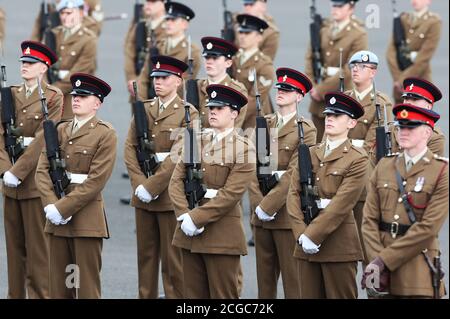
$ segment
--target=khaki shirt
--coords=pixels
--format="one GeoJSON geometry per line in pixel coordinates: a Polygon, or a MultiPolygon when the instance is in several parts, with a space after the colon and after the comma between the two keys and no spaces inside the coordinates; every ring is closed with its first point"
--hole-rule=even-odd
{"type": "MultiPolygon", "coordinates": [[[[271,130],[270,141],[271,153],[277,155],[277,159],[273,154],[271,158],[272,171],[285,171],[278,183],[266,196],[263,196],[259,188],[256,172],[253,176],[251,184],[249,188],[249,195],[251,206],[251,224],[257,226],[269,229],[291,229],[290,221],[286,209],[286,200],[291,178],[292,171],[298,164],[298,144],[299,144],[297,119],[295,115],[277,131],[276,129],[277,117],[275,114],[266,116],[268,126],[271,130]],[[274,220],[266,222],[260,221],[254,212],[258,204],[263,211],[272,216],[277,213],[274,220]]],[[[316,129],[313,123],[309,120],[303,120],[303,127],[305,139],[304,142],[310,146],[316,144],[316,129]]]]}
{"type": "MultiPolygon", "coordinates": [[[[311,46],[309,41],[307,52],[305,58],[305,72],[309,79],[313,81],[315,90],[322,96],[328,92],[339,90],[339,70],[340,54],[339,49],[343,48],[342,57],[343,69],[345,82],[343,86],[347,89],[352,88],[351,74],[346,62],[356,52],[362,50],[367,50],[368,46],[368,37],[363,22],[357,19],[351,19],[349,24],[344,28],[334,37],[332,35],[333,22],[328,19],[324,20],[320,32],[321,42],[321,59],[323,70],[323,76],[320,83],[316,83],[314,77],[314,72],[312,66],[313,56],[311,46]],[[331,72],[336,72],[333,76],[331,72]]],[[[314,114],[320,117],[324,117],[322,113],[324,109],[324,103],[311,100],[309,111],[314,114]]]]}
{"type": "MultiPolygon", "coordinates": [[[[45,146],[42,123],[43,121],[43,116],[40,97],[37,88],[27,99],[25,96],[25,86],[24,84],[11,86],[13,96],[15,105],[15,112],[16,126],[20,131],[20,137],[30,137],[34,138],[13,166],[10,160],[7,151],[5,150],[4,129],[3,125],[0,125],[0,176],[9,170],[14,175],[23,182],[16,188],[12,188],[2,185],[3,194],[11,198],[19,199],[38,198],[40,195],[37,188],[34,177],[39,157],[42,150],[45,146]]],[[[63,101],[63,95],[60,89],[42,82],[42,87],[46,98],[49,115],[49,119],[55,122],[60,121],[62,113],[63,101]]]]}
{"type": "Polygon", "coordinates": [[[402,71],[399,69],[396,56],[396,51],[393,38],[392,36],[386,52],[386,56],[388,64],[393,80],[402,83],[405,78],[412,77],[419,77],[431,81],[431,67],[430,62],[437,48],[440,39],[442,24],[441,18],[437,14],[428,11],[420,17],[413,23],[413,13],[402,13],[401,18],[401,22],[405,31],[406,43],[408,47],[416,56],[411,66],[402,71]]]}
{"type": "Polygon", "coordinates": [[[82,184],[71,184],[67,187],[66,195],[59,200],[53,191],[53,185],[48,172],[49,164],[45,150],[41,153],[35,179],[40,193],[43,207],[53,203],[65,220],[72,215],[71,221],[64,225],[55,225],[47,221],[45,228],[45,232],[64,237],[96,237],[105,238],[109,237],[103,198],[101,193],[110,177],[115,164],[117,144],[117,135],[111,124],[94,117],[72,135],[72,121],[61,122],[57,127],[61,152],[61,157],[65,160],[66,171],[76,174],[87,174],[87,178],[82,184]]]}
{"type": "MultiPolygon", "coordinates": [[[[433,291],[430,270],[421,252],[427,248],[427,255],[432,259],[439,254],[439,233],[448,215],[449,208],[448,201],[449,186],[448,173],[448,160],[435,155],[429,150],[407,173],[403,153],[393,157],[381,159],[371,177],[368,186],[368,193],[363,215],[362,232],[367,256],[370,261],[379,256],[391,272],[389,292],[394,295],[407,296],[433,296],[433,291]],[[379,230],[379,225],[381,221],[388,223],[398,222],[400,224],[411,225],[403,203],[398,201],[400,194],[396,179],[396,170],[406,182],[405,189],[410,195],[410,200],[417,220],[404,235],[397,235],[395,239],[387,232],[379,230]],[[419,178],[423,179],[422,187],[416,187],[419,178]]],[[[443,295],[443,285],[441,285],[441,295],[443,295]]]]}
{"type": "MultiPolygon", "coordinates": [[[[125,144],[124,155],[124,160],[130,177],[130,181],[133,192],[139,185],[143,185],[146,190],[154,197],[158,196],[158,198],[148,203],[141,202],[134,194],[131,201],[133,207],[144,209],[151,212],[172,211],[173,207],[169,195],[167,188],[174,169],[179,151],[181,150],[183,131],[177,132],[180,128],[186,127],[184,102],[177,96],[166,108],[160,115],[159,113],[159,99],[148,100],[144,102],[148,122],[149,134],[154,143],[155,149],[155,153],[166,153],[171,152],[171,155],[166,157],[161,163],[155,174],[147,178],[141,170],[136,155],[137,139],[136,141],[135,122],[134,117],[132,118],[125,144]]],[[[192,124],[198,117],[198,112],[191,104],[190,109],[192,124]]]]}
{"type": "Polygon", "coordinates": [[[358,232],[352,209],[356,204],[368,177],[367,162],[368,158],[366,153],[363,149],[354,147],[348,139],[324,158],[325,143],[318,144],[310,149],[315,187],[318,192],[318,196],[323,199],[330,199],[331,201],[308,226],[304,221],[304,217],[301,210],[299,176],[299,171],[296,166],[293,171],[287,199],[287,210],[291,220],[293,232],[297,240],[302,233],[317,245],[321,245],[318,253],[313,255],[305,254],[301,246],[296,244],[294,253],[295,257],[312,262],[346,262],[362,260],[363,254],[359,239],[358,232]]]}
{"type": "MultiPolygon", "coordinates": [[[[208,128],[210,127],[208,119],[208,109],[206,106],[207,102],[209,101],[208,96],[206,89],[209,84],[207,79],[199,79],[197,83],[200,104],[199,107],[199,111],[201,122],[202,128],[208,128]]],[[[243,84],[236,80],[231,78],[227,73],[225,78],[219,83],[215,83],[228,86],[238,91],[247,97],[248,95],[247,90],[243,84]]],[[[235,121],[235,128],[241,128],[246,116],[247,110],[247,104],[241,108],[238,116],[235,121]]]]}
{"type": "Polygon", "coordinates": [[[177,164],[170,182],[169,189],[170,197],[173,203],[176,216],[178,217],[185,213],[189,214],[197,228],[205,227],[204,232],[198,236],[188,237],[180,229],[182,223],[178,222],[174,235],[172,244],[178,247],[186,249],[194,253],[218,254],[227,255],[247,255],[247,250],[240,201],[247,187],[247,182],[254,173],[255,165],[249,160],[255,156],[253,147],[235,131],[234,131],[219,142],[212,145],[212,133],[206,133],[201,142],[201,169],[203,173],[203,182],[208,188],[218,190],[217,195],[211,199],[203,199],[195,209],[189,211],[184,189],[184,180],[186,176],[185,167],[182,158],[177,164]]]}

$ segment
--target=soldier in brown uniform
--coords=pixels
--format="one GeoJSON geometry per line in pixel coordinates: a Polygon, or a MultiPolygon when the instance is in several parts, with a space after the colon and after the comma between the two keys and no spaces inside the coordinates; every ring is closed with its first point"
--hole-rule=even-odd
{"type": "Polygon", "coordinates": [[[287,201],[287,210],[291,218],[293,233],[299,244],[295,248],[294,255],[298,260],[298,266],[300,290],[300,298],[357,298],[356,276],[357,270],[357,261],[363,257],[356,224],[352,211],[362,191],[368,177],[367,162],[368,158],[366,152],[361,148],[353,146],[351,142],[347,137],[350,129],[356,126],[357,121],[364,113],[362,106],[354,99],[341,93],[328,93],[325,97],[326,103],[325,114],[327,141],[311,148],[310,150],[314,183],[314,188],[317,193],[317,206],[320,212],[309,224],[305,223],[304,215],[301,210],[299,176],[299,170],[297,166],[293,171],[287,201]]]}
{"type": "MultiPolygon", "coordinates": [[[[198,79],[197,84],[200,103],[198,107],[200,115],[201,123],[201,128],[209,128],[208,111],[206,105],[208,101],[208,96],[206,90],[207,86],[213,84],[219,84],[228,86],[238,91],[247,97],[247,90],[243,84],[236,80],[230,77],[227,71],[232,65],[233,61],[232,58],[239,49],[234,44],[220,38],[212,37],[203,37],[201,40],[203,48],[203,54],[207,79],[198,79]]],[[[235,128],[241,128],[245,118],[247,109],[247,106],[243,106],[240,110],[239,115],[235,122],[235,128]]]]}
{"type": "Polygon", "coordinates": [[[169,186],[169,190],[179,224],[177,225],[172,244],[181,248],[183,259],[184,291],[184,298],[239,298],[240,255],[247,254],[240,201],[246,189],[246,183],[254,173],[253,150],[245,138],[241,137],[234,128],[234,122],[238,115],[239,109],[247,103],[245,96],[230,87],[219,85],[210,85],[207,89],[209,100],[208,104],[210,125],[214,132],[205,134],[202,138],[201,148],[198,152],[201,156],[201,169],[203,173],[203,182],[208,188],[208,192],[195,208],[190,209],[186,197],[184,183],[186,176],[185,164],[181,159],[177,164],[169,186]]]}
{"type": "Polygon", "coordinates": [[[71,107],[72,98],[70,94],[72,87],[70,80],[71,75],[78,72],[90,74],[95,73],[96,65],[97,37],[94,33],[82,25],[79,18],[82,10],[80,6],[79,0],[62,0],[58,5],[57,10],[59,11],[62,25],[51,30],[55,34],[56,44],[56,53],[58,57],[58,62],[54,70],[57,76],[57,80],[52,84],[60,89],[65,94],[64,103],[64,109],[62,119],[72,119],[73,115],[71,107]]]}
{"type": "MultiPolygon", "coordinates": [[[[243,0],[244,9],[243,13],[255,16],[263,20],[268,24],[268,28],[264,31],[262,40],[258,46],[261,52],[270,57],[273,62],[279,47],[280,37],[280,32],[272,16],[269,15],[267,11],[267,0],[243,0]]],[[[238,27],[237,18],[237,13],[233,17],[235,25],[236,33],[236,43],[239,47],[238,27]]]]}
{"type": "MultiPolygon", "coordinates": [[[[38,89],[37,78],[41,79],[50,65],[56,62],[57,57],[49,48],[37,42],[31,41],[24,41],[21,45],[23,56],[19,59],[22,63],[21,74],[24,84],[11,86],[14,107],[17,137],[25,147],[23,153],[12,161],[5,147],[5,128],[0,125],[0,173],[3,178],[3,204],[8,270],[8,298],[49,298],[48,273],[48,239],[44,233],[45,218],[43,212],[43,208],[34,178],[39,156],[44,145],[42,122],[43,117],[38,89]]],[[[63,98],[62,92],[57,88],[42,81],[41,85],[48,103],[49,118],[56,122],[60,120],[62,112],[63,98]]]]}
{"type": "MultiPolygon", "coordinates": [[[[165,3],[165,7],[167,15],[165,17],[165,35],[157,45],[160,55],[170,56],[186,63],[188,63],[189,45],[188,39],[186,36],[186,32],[189,26],[190,21],[195,17],[195,13],[187,6],[180,3],[170,1],[165,3]]],[[[149,76],[151,67],[150,62],[150,55],[148,55],[146,62],[138,78],[138,94],[141,99],[147,99],[151,97],[148,94],[148,88],[151,83],[151,79],[149,76]]],[[[199,47],[191,42],[191,56],[193,60],[193,78],[196,78],[200,69],[201,61],[201,56],[199,47]]],[[[179,88],[178,94],[182,97],[181,85],[179,88]]],[[[186,78],[187,74],[182,76],[186,78]]]]}
{"type": "MultiPolygon", "coordinates": [[[[134,120],[132,120],[125,145],[124,159],[130,178],[131,185],[135,193],[130,204],[135,207],[136,219],[136,231],[138,250],[138,266],[139,298],[158,298],[158,284],[159,264],[161,260],[163,286],[166,298],[183,298],[183,273],[180,250],[171,244],[176,225],[176,218],[168,190],[169,182],[176,164],[169,155],[172,149],[176,149],[176,142],[172,136],[179,127],[185,126],[184,117],[185,112],[184,107],[185,103],[177,94],[177,89],[182,83],[182,75],[188,66],[182,61],[166,56],[156,56],[151,58],[154,66],[152,73],[157,98],[145,102],[149,130],[155,146],[155,152],[161,162],[159,166],[148,179],[141,169],[136,154],[137,143],[134,120]]],[[[198,111],[191,105],[192,120],[198,119],[198,111]]]]}
{"type": "MultiPolygon", "coordinates": [[[[147,0],[143,5],[143,15],[144,21],[139,21],[138,23],[145,23],[146,29],[146,47],[148,52],[153,42],[158,44],[166,36],[164,26],[165,15],[166,13],[163,0],[147,0]]],[[[126,35],[124,48],[125,58],[125,75],[127,82],[128,92],[134,97],[133,87],[133,83],[138,77],[141,71],[141,70],[136,69],[136,63],[139,58],[138,53],[136,50],[136,29],[138,24],[133,22],[132,22],[126,35]]]]}
{"type": "MultiPolygon", "coordinates": [[[[80,2],[80,18],[82,22],[83,27],[85,27],[93,32],[98,36],[100,35],[102,25],[103,13],[102,11],[92,10],[88,2],[100,2],[97,0],[93,1],[84,1],[84,4],[80,2]],[[85,13],[85,9],[89,9],[89,11],[85,13]]],[[[35,20],[30,39],[36,41],[43,41],[43,32],[46,26],[47,25],[42,25],[42,5],[35,20]]],[[[51,1],[47,1],[48,11],[50,15],[57,14],[57,5],[63,0],[58,0],[51,4],[51,1]]],[[[52,26],[56,27],[57,25],[52,26]]]]}
{"type": "Polygon", "coordinates": [[[61,156],[65,161],[65,167],[70,183],[65,190],[65,196],[58,198],[54,191],[53,183],[49,174],[49,162],[45,151],[41,154],[35,179],[37,183],[47,220],[44,231],[50,235],[50,298],[101,298],[100,274],[102,263],[101,257],[103,238],[109,238],[105,209],[101,192],[112,172],[116,158],[117,136],[111,124],[97,118],[96,113],[111,90],[110,86],[102,80],[88,74],[74,73],[70,79],[74,89],[71,93],[74,116],[73,120],[61,122],[57,127],[61,156]]]}
{"type": "Polygon", "coordinates": [[[258,45],[262,40],[262,35],[269,26],[266,22],[254,16],[242,14],[237,16],[237,20],[239,24],[238,35],[240,46],[240,51],[233,59],[233,78],[244,84],[248,92],[248,101],[246,117],[242,126],[243,130],[255,127],[256,107],[256,103],[254,87],[254,81],[258,81],[259,92],[261,96],[262,110],[263,114],[272,114],[270,98],[270,91],[275,77],[273,64],[271,59],[259,50],[258,45]],[[256,79],[255,77],[254,70],[256,71],[256,79]]]}
{"type": "MultiPolygon", "coordinates": [[[[375,79],[379,62],[378,58],[373,52],[367,51],[357,51],[350,59],[348,64],[351,71],[353,89],[345,92],[345,93],[358,101],[364,107],[364,115],[358,119],[356,126],[349,131],[348,138],[351,139],[353,145],[357,147],[362,147],[367,153],[372,152],[375,154],[376,138],[376,127],[379,125],[385,125],[384,110],[386,107],[386,114],[391,114],[392,110],[392,103],[387,95],[379,91],[375,91],[375,79]],[[380,119],[378,120],[376,108],[376,103],[380,104],[380,119]]],[[[366,196],[367,195],[365,187],[353,211],[357,224],[362,248],[364,249],[361,233],[362,213],[366,196]]],[[[364,258],[364,265],[369,262],[364,258]]]]}
{"type": "MultiPolygon", "coordinates": [[[[367,33],[364,28],[363,22],[354,17],[354,12],[355,0],[331,0],[332,4],[331,15],[331,19],[324,20],[320,31],[320,39],[321,47],[320,51],[322,68],[320,79],[315,79],[312,63],[313,59],[313,54],[310,44],[306,53],[305,64],[305,72],[310,79],[314,79],[314,86],[310,93],[311,99],[311,103],[309,109],[313,122],[317,129],[317,142],[322,141],[324,130],[324,93],[331,91],[337,91],[339,88],[339,67],[340,49],[342,49],[342,61],[348,61],[353,54],[358,51],[367,49],[368,43],[367,33]]],[[[349,69],[344,68],[345,88],[351,88],[351,78],[349,69]]]]}
{"type": "Polygon", "coordinates": [[[403,150],[399,155],[381,159],[370,180],[362,227],[363,236],[368,257],[371,262],[365,270],[361,285],[376,293],[389,293],[383,297],[404,298],[439,298],[444,295],[444,285],[441,277],[437,279],[436,291],[434,296],[432,280],[433,271],[429,265],[433,266],[433,258],[440,255],[438,238],[439,232],[448,216],[449,207],[448,202],[449,187],[448,172],[448,160],[432,153],[426,145],[432,134],[434,124],[439,118],[439,114],[410,104],[395,105],[394,110],[397,122],[399,143],[403,150]],[[374,276],[373,271],[379,274],[374,276]]]}
{"type": "MultiPolygon", "coordinates": [[[[272,299],[277,297],[277,282],[281,272],[285,298],[299,298],[299,292],[297,268],[297,262],[292,254],[295,248],[296,240],[292,235],[291,227],[285,204],[292,171],[297,164],[298,152],[298,134],[296,108],[313,85],[306,76],[295,70],[288,68],[278,68],[276,73],[278,81],[275,85],[277,89],[276,103],[279,108],[275,114],[265,116],[270,130],[270,151],[277,155],[271,156],[272,164],[268,169],[275,171],[281,176],[279,182],[265,195],[258,185],[257,173],[255,174],[249,189],[249,193],[252,210],[251,223],[254,227],[254,232],[258,286],[258,298],[272,299]]],[[[312,121],[302,119],[306,144],[311,145],[316,143],[316,131],[312,121]]]]}
{"type": "Polygon", "coordinates": [[[435,13],[429,12],[429,6],[432,0],[415,0],[411,2],[414,12],[402,13],[400,17],[405,36],[405,42],[407,49],[407,60],[412,64],[402,70],[399,65],[397,58],[397,50],[394,43],[394,36],[392,36],[386,54],[388,64],[394,83],[393,94],[396,104],[402,101],[401,97],[403,88],[402,84],[405,78],[412,77],[418,77],[431,81],[431,67],[430,63],[439,43],[442,25],[441,18],[435,13]]]}

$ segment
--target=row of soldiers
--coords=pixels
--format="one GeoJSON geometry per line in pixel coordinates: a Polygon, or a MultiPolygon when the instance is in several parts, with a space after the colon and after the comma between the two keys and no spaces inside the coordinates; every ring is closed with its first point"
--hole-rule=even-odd
{"type": "MultiPolygon", "coordinates": [[[[430,272],[419,280],[420,291],[409,288],[419,286],[400,276],[407,267],[411,273],[427,265],[421,255],[414,254],[419,248],[417,234],[435,239],[448,210],[440,196],[448,192],[446,161],[425,152],[427,143],[433,153],[443,151],[444,142],[434,130],[438,115],[429,109],[442,97],[439,90],[427,80],[408,78],[403,83],[404,103],[393,108],[400,128],[398,134],[391,126],[393,151],[400,147],[407,162],[412,158],[414,175],[400,169],[409,198],[418,212],[417,223],[410,227],[402,205],[396,205],[396,215],[383,215],[399,188],[385,177],[386,167],[373,188],[385,201],[369,197],[367,203],[384,205],[362,214],[364,186],[371,167],[378,161],[375,155],[376,104],[381,98],[372,85],[379,59],[372,52],[360,51],[349,57],[350,75],[356,89],[345,94],[333,92],[325,95],[325,136],[310,152],[319,215],[307,224],[302,215],[297,163],[302,162],[296,151],[298,145],[296,107],[314,86],[308,76],[290,68],[276,69],[277,112],[264,118],[276,134],[269,136],[279,154],[274,170],[281,171],[277,185],[263,193],[254,168],[252,143],[236,133],[237,123],[251,108],[246,93],[219,81],[204,80],[204,102],[187,108],[193,120],[199,118],[205,129],[199,151],[201,158],[198,175],[208,191],[192,207],[186,197],[187,161],[175,161],[168,153],[177,147],[171,136],[176,129],[188,125],[185,115],[186,100],[179,97],[183,74],[189,68],[185,62],[166,55],[149,56],[147,62],[156,98],[144,102],[147,124],[146,137],[153,142],[152,153],[159,163],[151,173],[142,169],[137,150],[140,146],[134,117],[130,128],[125,149],[125,159],[134,193],[132,204],[135,208],[138,243],[139,297],[157,297],[158,264],[161,257],[164,290],[167,298],[237,298],[242,288],[242,274],[238,257],[246,253],[239,202],[246,189],[245,181],[252,181],[250,188],[255,236],[259,298],[276,297],[276,281],[282,272],[285,296],[295,298],[356,297],[356,261],[363,259],[362,247],[369,247],[365,261],[372,268],[374,263],[399,286],[389,286],[392,295],[432,296],[430,272]],[[391,240],[379,242],[373,232],[386,233],[399,242],[396,247],[391,240]],[[412,266],[400,251],[406,245],[415,262],[412,266]],[[423,163],[431,163],[426,174],[436,174],[421,176],[423,163]],[[227,149],[241,151],[227,158],[227,149]],[[408,138],[401,135],[411,131],[417,135],[408,138]],[[431,141],[437,142],[439,150],[432,149],[431,141]],[[370,96],[368,106],[360,102],[370,96]],[[371,220],[363,223],[363,216],[370,216],[371,220]],[[314,290],[321,278],[327,278],[314,290]],[[413,148],[421,144],[420,153],[413,148]],[[366,222],[368,235],[363,232],[366,222]]],[[[111,89],[104,81],[87,74],[74,73],[70,77],[70,104],[62,103],[62,93],[57,87],[42,83],[49,106],[49,118],[58,122],[62,105],[70,105],[74,116],[58,125],[59,145],[71,182],[62,198],[55,197],[46,154],[39,155],[44,143],[41,124],[43,117],[39,107],[38,81],[58,59],[51,49],[33,41],[22,43],[22,74],[25,84],[13,88],[16,124],[23,129],[16,133],[29,143],[17,160],[12,160],[4,147],[3,174],[7,242],[10,298],[24,298],[26,285],[30,297],[100,297],[101,238],[109,236],[100,193],[110,175],[114,163],[116,138],[111,125],[97,119],[95,113],[111,89]],[[79,264],[81,283],[79,289],[70,289],[64,284],[67,264],[79,264]],[[35,175],[39,186],[35,194],[27,188],[27,180],[34,188],[35,175]],[[50,279],[41,276],[49,259],[50,279]],[[30,219],[41,228],[26,227],[30,219]],[[41,243],[37,254],[33,247],[35,243],[41,243]],[[50,241],[50,251],[46,253],[46,240],[50,241]],[[32,279],[25,285],[25,274],[32,279]],[[31,161],[32,154],[42,156],[31,161]],[[33,255],[33,261],[22,262],[33,255]],[[41,212],[46,211],[47,223],[41,212]],[[45,289],[50,282],[50,294],[45,289]]],[[[219,38],[208,37],[201,39],[207,72],[217,73],[217,80],[227,77],[226,71],[238,49],[234,44],[219,38]]],[[[239,37],[259,36],[267,23],[253,16],[241,15],[239,19],[239,37]]],[[[181,4],[171,3],[167,10],[167,20],[181,24],[193,17],[192,10],[181,4]]],[[[317,139],[317,130],[311,121],[301,120],[304,130],[303,144],[314,145],[317,139]]],[[[264,84],[267,80],[256,71],[248,71],[247,80],[264,84]]],[[[429,250],[428,259],[437,256],[437,242],[423,241],[429,250]]],[[[255,121],[259,92],[250,88],[254,95],[253,113],[255,121]]],[[[393,112],[382,100],[387,114],[393,112]]],[[[383,126],[388,118],[379,116],[383,126]]]]}

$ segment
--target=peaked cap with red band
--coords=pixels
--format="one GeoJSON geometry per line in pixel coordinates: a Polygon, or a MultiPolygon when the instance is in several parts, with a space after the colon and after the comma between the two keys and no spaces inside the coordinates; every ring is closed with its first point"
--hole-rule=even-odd
{"type": "Polygon", "coordinates": [[[438,101],[442,98],[442,94],[440,90],[436,86],[430,82],[423,79],[411,77],[407,78],[403,81],[403,86],[404,88],[402,96],[403,97],[421,98],[426,100],[432,104],[438,101]]]}
{"type": "Polygon", "coordinates": [[[440,115],[434,111],[423,108],[409,104],[401,103],[403,104],[397,104],[393,109],[393,113],[395,117],[396,121],[396,125],[402,127],[416,127],[422,125],[428,125],[432,128],[434,128],[435,123],[440,119],[440,115]]]}
{"type": "Polygon", "coordinates": [[[215,85],[217,84],[207,86],[206,90],[208,95],[209,100],[206,106],[209,107],[223,107],[228,106],[233,109],[238,111],[249,102],[243,94],[236,90],[224,85],[215,85]]]}
{"type": "Polygon", "coordinates": [[[330,92],[325,94],[325,109],[322,114],[345,114],[349,116],[354,119],[357,119],[364,115],[364,109],[358,101],[349,96],[339,92],[330,92]]]}
{"type": "Polygon", "coordinates": [[[32,63],[40,62],[46,64],[47,66],[51,66],[53,64],[57,61],[57,57],[55,53],[51,49],[45,45],[39,42],[33,41],[24,41],[21,43],[22,55],[19,60],[23,62],[27,62],[32,63]]]}
{"type": "Polygon", "coordinates": [[[291,91],[295,90],[299,92],[305,96],[312,88],[312,84],[308,77],[302,73],[293,69],[289,68],[283,68],[285,67],[276,69],[277,82],[274,86],[282,90],[291,91]]]}
{"type": "Polygon", "coordinates": [[[102,103],[104,98],[111,92],[111,87],[104,81],[92,75],[83,73],[74,73],[70,78],[72,85],[72,90],[69,94],[74,95],[84,96],[93,95],[99,98],[102,103]]]}
{"type": "Polygon", "coordinates": [[[168,76],[172,74],[181,77],[184,72],[188,69],[188,65],[182,61],[172,57],[168,56],[152,56],[151,59],[153,66],[152,72],[150,76],[153,77],[164,77],[168,76]]]}

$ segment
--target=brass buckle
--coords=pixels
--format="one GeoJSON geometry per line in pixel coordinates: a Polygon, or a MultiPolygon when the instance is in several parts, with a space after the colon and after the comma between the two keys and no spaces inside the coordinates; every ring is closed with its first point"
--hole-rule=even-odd
{"type": "Polygon", "coordinates": [[[390,233],[393,239],[395,239],[397,235],[399,230],[399,226],[398,222],[392,222],[391,225],[390,229],[390,233]]]}

